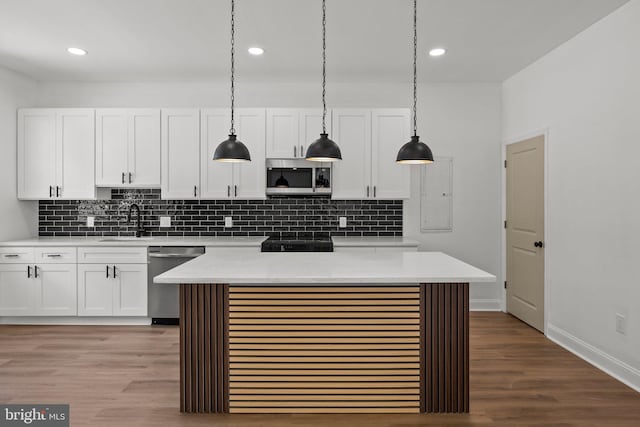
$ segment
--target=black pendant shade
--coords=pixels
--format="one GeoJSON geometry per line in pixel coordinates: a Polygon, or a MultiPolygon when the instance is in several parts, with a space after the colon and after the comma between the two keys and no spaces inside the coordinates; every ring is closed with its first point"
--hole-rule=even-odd
{"type": "Polygon", "coordinates": [[[251,161],[249,150],[241,141],[237,140],[236,135],[230,134],[228,139],[220,143],[217,147],[214,153],[213,160],[223,162],[246,162],[251,161]]]}
{"type": "Polygon", "coordinates": [[[275,187],[282,188],[288,188],[289,186],[288,180],[285,178],[284,177],[282,173],[281,173],[280,177],[276,180],[275,185],[275,187]]]}
{"type": "Polygon", "coordinates": [[[308,148],[306,155],[306,160],[331,162],[343,159],[342,158],[340,148],[335,142],[328,138],[328,133],[321,133],[320,138],[313,142],[308,148]]]}
{"type": "Polygon", "coordinates": [[[397,156],[396,162],[403,164],[425,164],[433,162],[433,155],[431,149],[424,143],[420,141],[417,135],[412,136],[410,141],[403,145],[400,149],[397,156]]]}

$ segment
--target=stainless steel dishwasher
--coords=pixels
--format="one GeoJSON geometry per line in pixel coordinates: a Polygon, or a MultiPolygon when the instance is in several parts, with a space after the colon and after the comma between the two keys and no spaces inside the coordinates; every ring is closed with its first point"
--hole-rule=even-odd
{"type": "Polygon", "coordinates": [[[148,252],[149,259],[148,276],[148,314],[152,319],[152,324],[161,325],[177,325],[179,322],[179,284],[153,284],[153,278],[169,270],[205,253],[205,247],[182,247],[164,246],[162,247],[149,247],[148,252]]]}

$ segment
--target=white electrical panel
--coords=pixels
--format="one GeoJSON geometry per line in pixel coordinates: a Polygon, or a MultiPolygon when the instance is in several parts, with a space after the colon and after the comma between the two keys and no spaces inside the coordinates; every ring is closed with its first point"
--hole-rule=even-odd
{"type": "Polygon", "coordinates": [[[452,183],[453,173],[453,157],[435,157],[433,163],[421,166],[421,232],[443,232],[452,231],[453,227],[452,206],[453,198],[453,187],[452,183]]]}

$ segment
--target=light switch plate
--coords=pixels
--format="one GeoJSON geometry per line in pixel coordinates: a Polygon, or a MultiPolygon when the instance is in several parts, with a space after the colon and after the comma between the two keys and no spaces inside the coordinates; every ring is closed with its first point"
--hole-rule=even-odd
{"type": "Polygon", "coordinates": [[[95,217],[91,216],[87,216],[87,220],[86,225],[88,227],[94,227],[95,225],[95,217]]]}
{"type": "Polygon", "coordinates": [[[347,218],[345,217],[339,217],[339,228],[346,228],[347,226],[347,218]]]}
{"type": "Polygon", "coordinates": [[[233,227],[233,221],[232,217],[228,216],[229,217],[224,217],[225,223],[224,227],[226,228],[230,228],[233,227]]]}
{"type": "Polygon", "coordinates": [[[617,332],[624,335],[626,334],[626,318],[627,317],[622,314],[618,313],[617,312],[615,316],[616,320],[616,332],[617,332]]]}
{"type": "Polygon", "coordinates": [[[170,227],[171,225],[171,217],[167,216],[161,216],[160,219],[160,227],[170,227]]]}

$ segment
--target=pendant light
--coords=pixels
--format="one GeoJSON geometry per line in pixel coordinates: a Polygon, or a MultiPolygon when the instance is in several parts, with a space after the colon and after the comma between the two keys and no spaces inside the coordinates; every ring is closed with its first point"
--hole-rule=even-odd
{"type": "Polygon", "coordinates": [[[433,162],[433,155],[429,147],[424,143],[420,141],[417,135],[417,0],[413,0],[413,14],[414,12],[413,23],[414,34],[413,43],[413,135],[410,141],[403,145],[400,149],[397,156],[396,162],[403,164],[427,164],[433,162]]]}
{"type": "Polygon", "coordinates": [[[306,160],[330,162],[336,161],[342,159],[340,149],[336,143],[329,138],[326,129],[326,116],[327,112],[325,96],[326,96],[326,0],[322,0],[322,101],[323,105],[322,128],[322,132],[319,139],[313,142],[308,148],[306,155],[306,160]]]}
{"type": "Polygon", "coordinates": [[[235,6],[235,0],[231,0],[231,98],[231,121],[229,138],[219,144],[214,153],[213,160],[221,162],[246,162],[251,161],[249,150],[242,142],[238,140],[235,134],[234,123],[234,105],[235,101],[234,97],[235,83],[235,6]]]}

